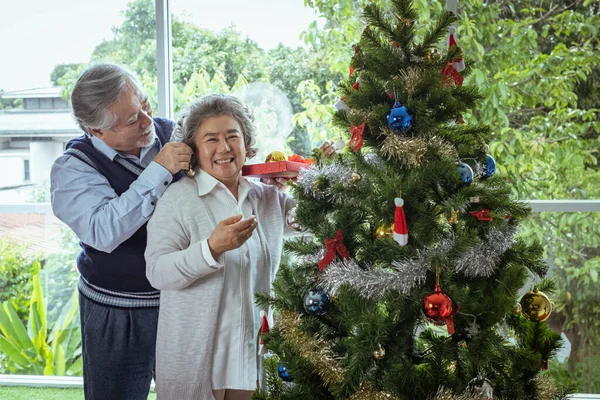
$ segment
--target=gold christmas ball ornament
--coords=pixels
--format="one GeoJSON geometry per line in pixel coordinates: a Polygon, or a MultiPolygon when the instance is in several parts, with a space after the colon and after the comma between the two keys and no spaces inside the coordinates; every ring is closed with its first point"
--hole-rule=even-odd
{"type": "Polygon", "coordinates": [[[352,183],[356,183],[360,181],[362,178],[362,177],[359,173],[355,172],[353,172],[351,178],[352,183]]]}
{"type": "Polygon", "coordinates": [[[385,349],[380,345],[382,344],[378,344],[378,348],[373,353],[374,358],[378,360],[383,359],[385,356],[385,349]]]}
{"type": "Polygon", "coordinates": [[[387,225],[383,225],[379,227],[378,227],[376,231],[376,236],[378,239],[391,238],[393,235],[393,225],[385,226],[387,225]]]}
{"type": "Polygon", "coordinates": [[[425,58],[429,61],[434,61],[439,59],[441,55],[440,54],[437,49],[433,48],[430,52],[426,54],[425,58]]]}
{"type": "Polygon", "coordinates": [[[285,161],[287,160],[287,156],[284,152],[279,150],[277,150],[270,152],[267,156],[264,162],[272,162],[285,161]]]}
{"type": "Polygon", "coordinates": [[[528,319],[535,322],[541,322],[547,320],[556,307],[545,294],[534,287],[533,291],[527,293],[521,298],[520,303],[522,310],[522,314],[528,319]]]}

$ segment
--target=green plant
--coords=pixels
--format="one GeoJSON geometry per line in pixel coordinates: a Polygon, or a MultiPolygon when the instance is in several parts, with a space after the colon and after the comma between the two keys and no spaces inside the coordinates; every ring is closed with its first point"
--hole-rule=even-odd
{"type": "Polygon", "coordinates": [[[52,253],[47,255],[45,259],[44,267],[40,274],[40,282],[44,290],[45,298],[47,306],[47,318],[50,330],[53,326],[53,322],[57,321],[62,310],[68,302],[77,283],[79,276],[76,265],[76,259],[81,249],[79,245],[79,240],[73,231],[66,226],[62,226],[60,230],[61,240],[61,249],[59,253],[52,253]]]}
{"type": "Polygon", "coordinates": [[[38,272],[40,268],[39,257],[27,253],[24,245],[20,245],[12,240],[0,238],[0,302],[10,301],[21,319],[27,321],[28,310],[29,294],[31,291],[31,279],[32,275],[38,272]]]}
{"type": "Polygon", "coordinates": [[[55,375],[80,375],[82,370],[81,349],[81,337],[77,317],[77,289],[73,290],[72,296],[63,309],[52,329],[48,329],[46,306],[38,273],[32,276],[33,290],[31,294],[28,323],[26,328],[20,319],[13,305],[7,301],[3,303],[0,309],[0,350],[3,356],[2,366],[5,371],[22,374],[55,375]]]}

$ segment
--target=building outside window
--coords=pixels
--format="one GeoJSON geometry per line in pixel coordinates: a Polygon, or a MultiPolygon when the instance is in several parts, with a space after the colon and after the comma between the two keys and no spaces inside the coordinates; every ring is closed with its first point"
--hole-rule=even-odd
{"type": "Polygon", "coordinates": [[[28,182],[31,180],[30,173],[30,163],[28,159],[24,159],[26,160],[23,160],[23,173],[24,171],[23,178],[24,182],[28,182]]]}

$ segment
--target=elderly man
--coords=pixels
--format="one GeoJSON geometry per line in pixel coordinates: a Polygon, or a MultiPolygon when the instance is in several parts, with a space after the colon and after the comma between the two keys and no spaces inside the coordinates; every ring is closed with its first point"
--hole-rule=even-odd
{"type": "Polygon", "coordinates": [[[136,400],[147,399],[155,362],[155,345],[160,293],[150,285],[145,274],[146,223],[152,214],[156,203],[170,183],[179,178],[182,170],[188,170],[192,151],[186,144],[168,143],[174,124],[171,120],[152,118],[147,98],[137,79],[127,70],[113,64],[97,64],[87,69],[77,80],[71,95],[74,116],[85,134],[70,141],[63,155],[56,160],[51,171],[51,198],[54,214],[72,229],[79,237],[82,250],[76,261],[81,275],[78,285],[83,353],[84,390],[86,399],[136,400]]]}

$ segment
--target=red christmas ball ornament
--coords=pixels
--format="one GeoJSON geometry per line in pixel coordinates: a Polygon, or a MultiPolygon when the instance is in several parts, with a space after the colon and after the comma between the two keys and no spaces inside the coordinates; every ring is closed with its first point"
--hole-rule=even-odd
{"type": "Polygon", "coordinates": [[[449,334],[454,334],[453,316],[458,312],[459,308],[453,300],[445,293],[441,289],[439,284],[436,284],[433,292],[425,296],[423,304],[423,313],[430,321],[437,324],[441,323],[445,323],[449,334]]]}

